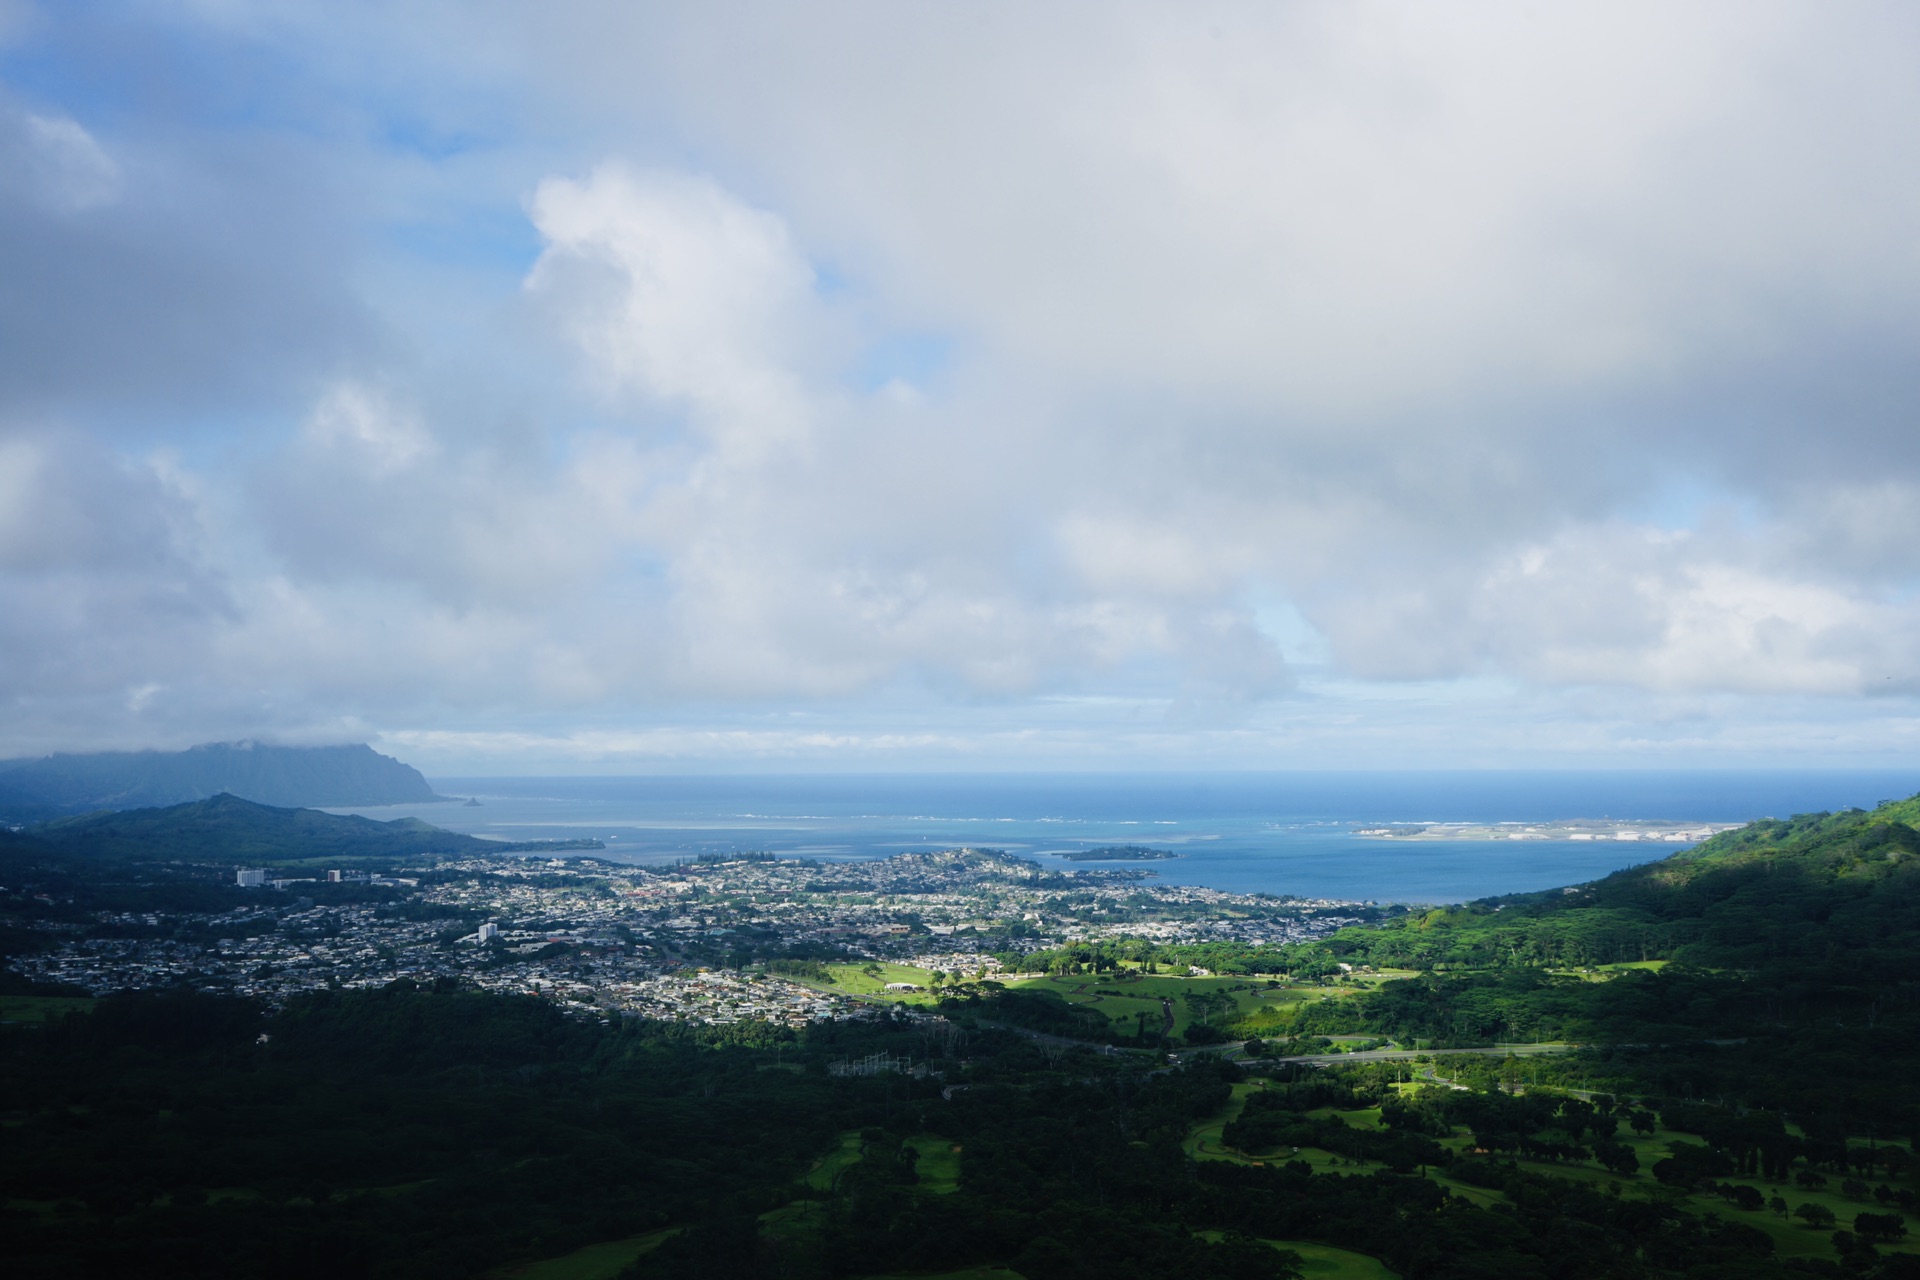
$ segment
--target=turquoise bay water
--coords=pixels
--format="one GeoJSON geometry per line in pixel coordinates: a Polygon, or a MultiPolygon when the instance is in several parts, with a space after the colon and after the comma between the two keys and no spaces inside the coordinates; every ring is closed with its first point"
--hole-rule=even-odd
{"type": "Polygon", "coordinates": [[[1610,842],[1384,841],[1356,837],[1355,828],[1390,822],[1541,822],[1581,818],[1723,823],[1875,803],[1920,790],[1920,770],[1782,772],[1474,772],[1106,775],[929,775],[431,779],[441,795],[479,798],[480,808],[448,803],[354,810],[380,819],[414,815],[449,829],[506,840],[592,837],[607,841],[606,857],[644,865],[727,851],[770,851],[789,858],[862,859],[962,845],[997,848],[1066,867],[1149,867],[1163,880],[1237,891],[1384,901],[1446,902],[1578,883],[1671,853],[1677,845],[1610,842]],[[1178,859],[1145,863],[1064,862],[1061,851],[1134,843],[1177,852],[1178,859]]]}

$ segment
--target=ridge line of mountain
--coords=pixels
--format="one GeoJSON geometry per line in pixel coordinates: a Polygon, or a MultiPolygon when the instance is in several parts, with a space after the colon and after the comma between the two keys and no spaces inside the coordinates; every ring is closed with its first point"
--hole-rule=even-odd
{"type": "Polygon", "coordinates": [[[225,792],[262,804],[292,808],[364,806],[443,801],[416,769],[363,743],[326,746],[284,746],[245,741],[207,744],[176,752],[142,751],[63,754],[0,761],[0,824],[23,825],[98,811],[163,807],[203,799],[225,792]]]}

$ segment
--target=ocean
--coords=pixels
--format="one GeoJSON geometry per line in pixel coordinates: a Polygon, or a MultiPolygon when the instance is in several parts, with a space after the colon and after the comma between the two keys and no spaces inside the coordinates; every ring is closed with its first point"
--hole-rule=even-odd
{"type": "Polygon", "coordinates": [[[1668,855],[1683,846],[1609,841],[1397,841],[1360,838],[1355,829],[1389,823],[1497,823],[1592,819],[1724,823],[1876,803],[1920,791],[1920,771],[1425,772],[1106,775],[878,775],[433,778],[438,793],[480,801],[341,810],[384,819],[413,815],[448,829],[504,840],[593,837],[607,842],[606,859],[654,865],[711,853],[766,851],[784,857],[863,859],[960,846],[1000,849],[1064,867],[1136,866],[1168,882],[1314,898],[1441,903],[1569,885],[1668,855]],[[1176,852],[1175,859],[1140,863],[1065,862],[1061,852],[1127,843],[1176,852]]]}

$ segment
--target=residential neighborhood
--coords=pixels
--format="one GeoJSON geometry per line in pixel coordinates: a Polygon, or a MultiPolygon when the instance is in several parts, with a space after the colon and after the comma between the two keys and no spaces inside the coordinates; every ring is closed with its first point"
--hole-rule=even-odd
{"type": "Polygon", "coordinates": [[[281,872],[243,866],[223,873],[246,893],[246,904],[221,912],[101,913],[90,922],[48,921],[48,947],[18,958],[26,976],[93,992],[188,985],[280,1002],[299,991],[452,980],[491,991],[537,995],[587,1017],[643,1016],[709,1023],[755,1020],[788,1025],[855,1015],[867,1002],[791,976],[794,957],[908,964],[954,982],[990,980],[1006,968],[1006,958],[1067,943],[1122,936],[1160,943],[1309,941],[1366,918],[1363,904],[1277,898],[1165,883],[1141,870],[1056,870],[992,850],[959,849],[856,862],[828,862],[753,854],[638,867],[592,858],[497,857],[423,860],[418,866],[281,872]]]}

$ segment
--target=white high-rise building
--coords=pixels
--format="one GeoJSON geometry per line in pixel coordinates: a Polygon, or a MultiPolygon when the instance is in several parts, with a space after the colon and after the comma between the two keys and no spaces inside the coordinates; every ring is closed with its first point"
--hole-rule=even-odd
{"type": "Polygon", "coordinates": [[[236,884],[240,887],[263,887],[266,883],[266,871],[262,869],[253,869],[241,868],[236,871],[236,884]]]}
{"type": "Polygon", "coordinates": [[[483,943],[497,937],[499,932],[497,924],[493,922],[487,922],[480,925],[476,934],[476,941],[483,943]]]}

